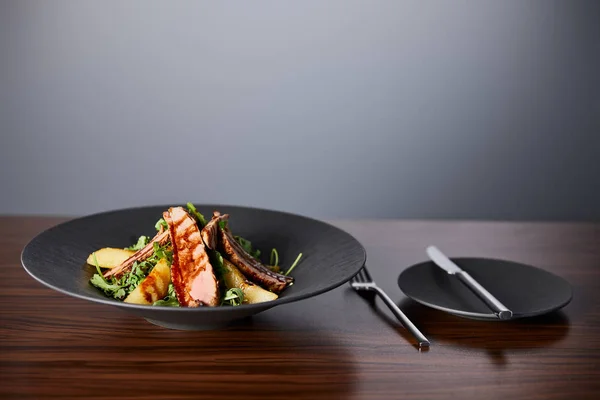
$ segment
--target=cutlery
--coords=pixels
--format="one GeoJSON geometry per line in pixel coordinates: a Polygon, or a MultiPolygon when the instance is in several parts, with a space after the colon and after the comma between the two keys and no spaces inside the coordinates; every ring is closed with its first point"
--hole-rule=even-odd
{"type": "Polygon", "coordinates": [[[429,347],[430,343],[429,341],[410,320],[398,307],[391,299],[374,281],[371,277],[365,265],[352,279],[350,285],[355,291],[369,291],[377,293],[394,314],[401,322],[404,327],[410,331],[417,340],[419,347],[429,347]]]}
{"type": "Polygon", "coordinates": [[[464,284],[474,293],[483,300],[499,319],[504,320],[510,319],[512,317],[513,313],[481,285],[470,275],[453,262],[436,247],[434,246],[429,246],[426,250],[429,257],[436,265],[444,270],[449,274],[458,277],[460,281],[464,284]]]}

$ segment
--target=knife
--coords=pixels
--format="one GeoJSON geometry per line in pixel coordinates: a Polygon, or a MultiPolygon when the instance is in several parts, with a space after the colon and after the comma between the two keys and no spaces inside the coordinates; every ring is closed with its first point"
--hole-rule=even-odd
{"type": "Polygon", "coordinates": [[[512,318],[513,313],[481,285],[470,275],[453,262],[436,247],[434,246],[428,246],[426,251],[430,259],[438,266],[447,272],[448,274],[457,276],[463,284],[464,284],[480,298],[481,298],[500,320],[505,320],[512,318]]]}

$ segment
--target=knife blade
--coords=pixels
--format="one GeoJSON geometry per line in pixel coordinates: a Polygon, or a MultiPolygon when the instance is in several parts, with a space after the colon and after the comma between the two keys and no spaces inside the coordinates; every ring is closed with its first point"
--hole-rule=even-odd
{"type": "Polygon", "coordinates": [[[437,266],[446,271],[449,275],[454,275],[484,302],[494,313],[498,318],[504,320],[512,318],[513,313],[480,284],[469,274],[452,261],[435,246],[429,246],[426,250],[428,256],[437,266]]]}

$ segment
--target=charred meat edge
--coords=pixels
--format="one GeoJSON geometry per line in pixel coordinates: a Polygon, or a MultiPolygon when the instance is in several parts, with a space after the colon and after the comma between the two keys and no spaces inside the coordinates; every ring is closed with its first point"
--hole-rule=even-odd
{"type": "MultiPolygon", "coordinates": [[[[229,260],[250,280],[270,290],[275,293],[279,293],[295,280],[291,277],[273,272],[245,251],[235,239],[227,226],[223,228],[219,226],[218,228],[221,247],[229,260]]],[[[218,227],[219,221],[227,221],[229,217],[228,213],[223,215],[214,216],[210,223],[214,222],[218,227]]]]}
{"type": "Polygon", "coordinates": [[[201,231],[201,236],[205,244],[209,249],[214,250],[217,248],[218,242],[218,222],[220,221],[219,217],[221,216],[219,212],[215,211],[212,218],[201,231]]]}
{"type": "Polygon", "coordinates": [[[109,270],[102,275],[106,278],[114,277],[117,278],[130,271],[134,263],[143,261],[152,256],[154,251],[153,243],[158,243],[161,247],[169,241],[169,235],[168,231],[163,231],[162,230],[144,247],[135,253],[116,267],[109,270]]]}

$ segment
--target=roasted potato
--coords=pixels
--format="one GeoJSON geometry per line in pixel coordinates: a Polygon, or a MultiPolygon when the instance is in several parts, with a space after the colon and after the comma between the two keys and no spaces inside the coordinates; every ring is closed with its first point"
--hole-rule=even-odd
{"type": "Polygon", "coordinates": [[[159,300],[164,298],[167,294],[169,285],[171,279],[170,272],[170,265],[166,259],[161,259],[155,266],[145,279],[141,281],[139,285],[125,298],[124,302],[129,303],[150,305],[159,300]]]}
{"type": "Polygon", "coordinates": [[[118,248],[102,248],[89,255],[87,259],[87,263],[95,266],[94,254],[100,268],[114,268],[120,264],[128,258],[135,253],[135,251],[122,249],[118,248]]]}
{"type": "Polygon", "coordinates": [[[223,259],[223,267],[225,271],[223,277],[224,282],[227,289],[236,288],[241,289],[244,295],[244,304],[251,304],[265,302],[274,300],[278,298],[278,295],[266,290],[259,286],[247,280],[243,274],[232,263],[225,259],[223,259]]]}

